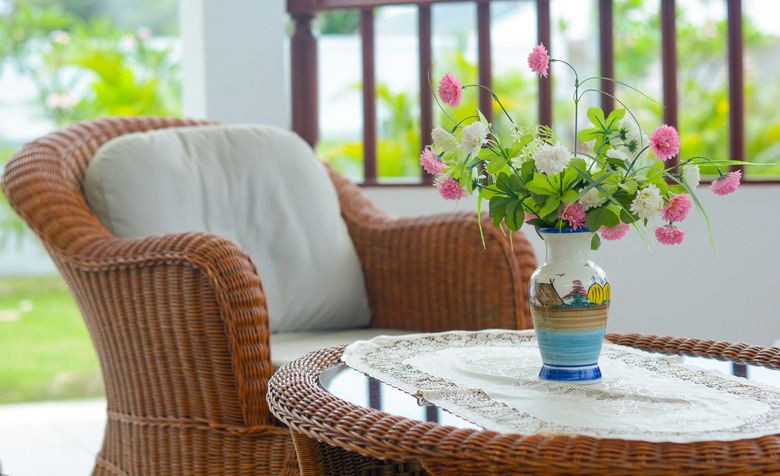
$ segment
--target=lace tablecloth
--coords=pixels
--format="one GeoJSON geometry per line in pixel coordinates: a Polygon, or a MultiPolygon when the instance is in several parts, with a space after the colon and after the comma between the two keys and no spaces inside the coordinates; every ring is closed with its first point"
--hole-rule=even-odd
{"type": "Polygon", "coordinates": [[[780,389],[685,364],[680,357],[655,354],[605,342],[599,362],[604,377],[599,384],[577,385],[544,381],[537,378],[541,362],[533,331],[488,330],[475,332],[459,331],[401,336],[382,336],[366,341],[358,341],[346,348],[342,360],[351,367],[471,421],[489,430],[525,434],[552,433],[661,442],[728,441],[780,433],[780,389]]]}

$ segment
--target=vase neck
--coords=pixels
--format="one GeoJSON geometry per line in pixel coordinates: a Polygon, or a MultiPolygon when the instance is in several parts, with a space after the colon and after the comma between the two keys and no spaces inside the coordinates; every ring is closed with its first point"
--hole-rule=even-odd
{"type": "Polygon", "coordinates": [[[591,240],[593,236],[592,232],[563,233],[557,231],[544,232],[540,233],[545,242],[546,252],[545,264],[564,263],[587,263],[590,259],[591,240]]]}

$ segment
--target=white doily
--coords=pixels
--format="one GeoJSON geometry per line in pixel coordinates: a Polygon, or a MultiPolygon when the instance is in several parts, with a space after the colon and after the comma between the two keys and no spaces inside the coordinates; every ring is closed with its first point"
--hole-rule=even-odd
{"type": "Polygon", "coordinates": [[[524,434],[551,433],[650,441],[685,442],[713,440],[734,440],[780,433],[780,389],[684,364],[681,358],[650,353],[605,342],[599,363],[604,377],[599,384],[577,385],[544,381],[537,378],[541,362],[533,331],[488,330],[475,332],[460,331],[402,336],[380,336],[367,341],[359,341],[347,347],[342,358],[349,366],[490,430],[524,434]]]}

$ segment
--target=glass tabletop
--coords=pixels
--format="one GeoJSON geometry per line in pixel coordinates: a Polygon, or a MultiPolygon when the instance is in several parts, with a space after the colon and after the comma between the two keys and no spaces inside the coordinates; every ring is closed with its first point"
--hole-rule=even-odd
{"type": "MultiPolygon", "coordinates": [[[[422,399],[361,373],[342,362],[327,369],[320,374],[319,382],[321,387],[336,397],[363,407],[380,410],[393,415],[424,422],[434,422],[459,428],[484,429],[478,425],[429,403],[422,399]]],[[[741,372],[735,371],[731,363],[698,357],[682,357],[688,364],[707,369],[720,371],[725,374],[739,374],[744,372],[744,376],[750,379],[780,387],[780,372],[759,367],[749,366],[741,372]]]]}
{"type": "Polygon", "coordinates": [[[327,391],[337,397],[360,406],[380,410],[398,416],[425,422],[435,422],[440,424],[462,428],[482,429],[482,427],[432,405],[410,394],[368,376],[350,367],[343,362],[327,369],[320,374],[320,385],[327,391]]]}

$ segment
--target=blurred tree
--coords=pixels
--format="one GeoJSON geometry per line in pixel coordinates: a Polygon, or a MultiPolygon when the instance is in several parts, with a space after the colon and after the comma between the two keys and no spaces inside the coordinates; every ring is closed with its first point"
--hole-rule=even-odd
{"type": "MultiPolygon", "coordinates": [[[[179,34],[179,17],[178,10],[179,0],[58,0],[57,4],[64,10],[77,16],[86,21],[98,17],[111,17],[112,24],[121,29],[133,30],[143,27],[151,28],[155,35],[174,36],[179,34]]],[[[29,0],[35,7],[42,7],[51,5],[51,0],[29,0]]]]}
{"type": "Polygon", "coordinates": [[[321,34],[350,34],[355,32],[360,28],[361,20],[361,16],[359,10],[334,10],[320,13],[317,17],[316,26],[318,30],[321,34]]]}
{"type": "MultiPolygon", "coordinates": [[[[729,159],[729,107],[727,61],[727,21],[725,15],[726,4],[719,0],[700,0],[700,6],[722,9],[722,16],[698,17],[678,4],[676,12],[676,24],[678,67],[679,128],[682,158],[698,155],[718,160],[729,159]]],[[[660,100],[660,69],[661,43],[659,5],[658,0],[616,0],[615,5],[615,68],[616,78],[639,88],[660,100]]],[[[780,84],[773,82],[752,83],[749,74],[746,78],[745,96],[746,110],[746,147],[748,160],[762,162],[778,162],[780,150],[769,137],[780,138],[780,116],[774,106],[780,97],[780,84]]],[[[637,115],[651,123],[661,123],[663,115],[663,107],[652,103],[626,88],[618,87],[618,96],[625,101],[637,115]]],[[[772,38],[761,32],[749,16],[743,16],[743,37],[746,56],[752,51],[765,49],[771,44],[772,38]]],[[[778,174],[776,166],[751,168],[748,174],[778,174]]],[[[709,174],[718,174],[713,168],[702,172],[709,174]]]]}
{"type": "MultiPolygon", "coordinates": [[[[165,41],[153,41],[151,29],[145,28],[130,30],[117,27],[111,17],[88,14],[92,2],[81,1],[85,9],[80,15],[67,10],[62,5],[40,4],[39,0],[15,0],[0,7],[0,67],[14,67],[37,88],[37,104],[40,115],[53,121],[60,127],[74,121],[121,115],[143,115],[177,116],[181,111],[181,84],[179,63],[172,55],[172,45],[165,41]]],[[[10,209],[4,199],[0,200],[0,246],[24,228],[10,209]]],[[[9,148],[0,143],[0,166],[10,157],[9,148]]]]}

